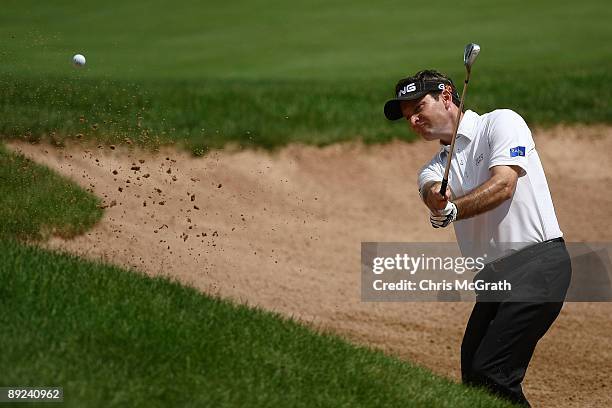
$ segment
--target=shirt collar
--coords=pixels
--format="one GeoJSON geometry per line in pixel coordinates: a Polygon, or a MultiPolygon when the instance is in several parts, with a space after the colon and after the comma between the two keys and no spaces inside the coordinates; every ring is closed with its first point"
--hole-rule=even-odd
{"type": "MultiPolygon", "coordinates": [[[[468,143],[473,140],[475,134],[477,121],[480,116],[476,113],[470,110],[466,110],[464,113],[459,125],[457,133],[457,138],[464,137],[468,139],[468,143]]],[[[443,151],[449,152],[450,148],[450,145],[441,145],[443,151]]]]}
{"type": "Polygon", "coordinates": [[[467,138],[471,141],[475,135],[476,127],[479,116],[478,114],[470,110],[466,110],[460,122],[457,134],[463,136],[467,138]]]}

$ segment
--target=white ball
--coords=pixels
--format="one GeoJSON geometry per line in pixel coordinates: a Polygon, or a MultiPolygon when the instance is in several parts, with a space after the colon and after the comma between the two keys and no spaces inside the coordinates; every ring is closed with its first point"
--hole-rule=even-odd
{"type": "Polygon", "coordinates": [[[81,67],[85,65],[86,64],[86,60],[84,56],[80,54],[77,54],[73,56],[72,60],[75,66],[77,67],[81,67]]]}

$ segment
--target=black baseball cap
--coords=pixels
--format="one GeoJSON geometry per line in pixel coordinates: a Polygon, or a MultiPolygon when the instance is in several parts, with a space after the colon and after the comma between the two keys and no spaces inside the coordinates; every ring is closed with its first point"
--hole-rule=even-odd
{"type": "Polygon", "coordinates": [[[396,86],[396,97],[386,102],[384,108],[385,117],[389,120],[396,120],[402,118],[403,114],[401,110],[401,101],[406,101],[415,100],[420,98],[431,92],[440,92],[444,90],[446,85],[451,86],[453,99],[459,100],[459,97],[455,88],[450,81],[438,80],[421,80],[413,77],[409,77],[399,81],[396,86]]]}

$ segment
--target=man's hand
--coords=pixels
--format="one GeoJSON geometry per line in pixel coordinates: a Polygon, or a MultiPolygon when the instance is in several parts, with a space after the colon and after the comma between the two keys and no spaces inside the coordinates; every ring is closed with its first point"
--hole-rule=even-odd
{"type": "Polygon", "coordinates": [[[437,228],[443,228],[448,226],[452,222],[456,220],[457,216],[457,208],[455,204],[449,201],[448,200],[446,207],[440,211],[432,211],[430,214],[430,220],[432,227],[437,228]]]}
{"type": "Polygon", "coordinates": [[[440,195],[441,182],[432,182],[427,184],[423,187],[422,196],[424,202],[431,212],[435,212],[444,210],[444,209],[451,198],[452,193],[449,187],[446,190],[445,196],[440,195]]]}

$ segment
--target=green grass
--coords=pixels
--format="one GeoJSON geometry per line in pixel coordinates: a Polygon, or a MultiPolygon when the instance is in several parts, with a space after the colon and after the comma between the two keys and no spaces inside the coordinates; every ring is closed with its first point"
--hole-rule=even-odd
{"type": "Polygon", "coordinates": [[[405,1],[329,0],[299,0],[289,3],[276,0],[241,0],[222,2],[188,0],[173,4],[161,0],[123,2],[112,0],[102,3],[91,0],[40,2],[33,0],[5,0],[0,18],[0,33],[3,39],[3,62],[1,72],[22,72],[29,74],[75,76],[69,60],[74,53],[81,52],[88,58],[88,66],[78,75],[136,80],[149,79],[338,79],[391,78],[427,65],[438,66],[446,71],[460,72],[463,45],[472,41],[478,41],[484,48],[478,62],[478,75],[490,76],[515,70],[526,72],[547,68],[563,70],[569,67],[591,70],[601,64],[609,66],[612,50],[606,47],[612,39],[612,29],[608,23],[612,12],[606,0],[586,0],[579,2],[543,0],[537,2],[525,0],[496,3],[474,0],[459,3],[449,0],[416,6],[405,1]]]}
{"type": "Polygon", "coordinates": [[[98,199],[80,188],[75,184],[64,179],[43,166],[38,165],[20,155],[8,151],[4,146],[0,145],[0,183],[1,187],[0,202],[0,239],[10,237],[21,239],[43,239],[52,234],[68,237],[82,233],[93,226],[102,215],[98,199]]]}
{"type": "MultiPolygon", "coordinates": [[[[386,96],[384,84],[361,80],[351,82],[355,87],[343,87],[332,81],[319,80],[267,81],[244,80],[239,83],[230,80],[182,81],[154,81],[135,83],[105,80],[57,78],[53,81],[13,80],[5,89],[6,98],[0,105],[0,114],[5,118],[0,125],[0,133],[15,138],[63,140],[67,137],[81,137],[115,143],[129,140],[154,148],[163,143],[178,141],[198,154],[212,148],[221,148],[229,142],[245,147],[256,146],[271,148],[294,142],[321,145],[358,138],[366,142],[384,142],[397,138],[409,140],[413,137],[405,123],[392,124],[384,119],[381,108],[386,96]]],[[[516,78],[501,75],[494,79],[486,77],[474,82],[468,95],[470,108],[483,112],[499,107],[509,107],[521,113],[529,123],[550,124],[562,119],[566,122],[612,122],[612,87],[601,87],[601,83],[612,83],[612,71],[551,73],[534,88],[535,77],[524,76],[516,83],[516,78]],[[500,82],[508,85],[499,89],[500,82]],[[499,99],[506,102],[498,106],[499,99]],[[597,88],[599,95],[593,96],[597,88]]]]}
{"type": "Polygon", "coordinates": [[[153,147],[176,140],[187,144],[192,150],[202,152],[210,148],[221,148],[229,141],[244,146],[261,146],[270,148],[292,142],[326,144],[350,139],[360,134],[367,142],[389,140],[396,134],[381,117],[380,110],[371,111],[370,106],[380,108],[376,95],[360,95],[356,90],[340,89],[333,95],[329,93],[329,84],[310,81],[253,81],[238,83],[227,80],[205,81],[195,85],[188,81],[158,81],[138,84],[114,81],[99,81],[92,79],[73,80],[57,78],[53,81],[35,83],[31,80],[15,80],[10,87],[6,87],[7,102],[0,105],[0,112],[6,112],[6,120],[0,123],[0,133],[11,137],[37,140],[44,137],[61,142],[65,136],[90,138],[117,143],[127,139],[153,147]],[[370,125],[363,123],[365,111],[370,125]],[[243,95],[245,85],[248,89],[248,96],[243,95]]]}
{"type": "Polygon", "coordinates": [[[499,107],[515,109],[533,125],[547,125],[560,122],[612,123],[612,87],[606,85],[612,81],[612,9],[605,0],[570,2],[524,0],[504,3],[479,1],[457,2],[445,0],[430,6],[397,1],[281,1],[182,2],[169,6],[167,2],[38,2],[24,0],[4,2],[0,21],[0,37],[3,41],[0,71],[0,116],[0,134],[6,137],[50,138],[60,140],[81,135],[117,143],[129,139],[152,147],[172,141],[184,142],[197,153],[229,143],[273,147],[292,142],[324,144],[353,139],[382,143],[396,137],[411,138],[404,124],[390,124],[383,118],[382,107],[398,78],[422,68],[434,67],[453,75],[459,84],[464,74],[461,59],[464,44],[479,41],[483,50],[475,67],[466,106],[482,112],[499,107]],[[89,60],[84,70],[71,67],[70,58],[76,52],[84,53],[89,60]]]}
{"type": "Polygon", "coordinates": [[[81,261],[74,257],[22,246],[9,240],[1,240],[0,251],[3,255],[0,265],[0,291],[1,323],[0,384],[14,386],[39,385],[64,387],[65,406],[83,407],[110,406],[212,406],[217,407],[250,406],[410,407],[416,406],[457,407],[504,407],[510,406],[486,394],[437,377],[427,371],[377,352],[351,345],[334,336],[317,334],[301,325],[273,314],[205,296],[195,290],[161,278],[154,279],[108,266],[81,261]]]}

